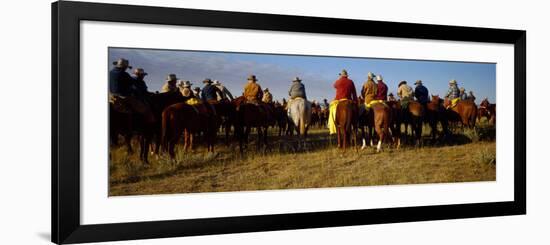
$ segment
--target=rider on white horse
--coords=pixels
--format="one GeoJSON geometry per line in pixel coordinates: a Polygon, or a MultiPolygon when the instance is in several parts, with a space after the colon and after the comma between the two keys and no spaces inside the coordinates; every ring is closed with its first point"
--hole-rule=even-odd
{"type": "Polygon", "coordinates": [[[311,103],[307,99],[304,85],[299,77],[295,77],[290,88],[289,93],[290,99],[288,103],[288,115],[299,132],[299,134],[303,135],[306,133],[307,127],[309,123],[311,115],[311,103]]]}

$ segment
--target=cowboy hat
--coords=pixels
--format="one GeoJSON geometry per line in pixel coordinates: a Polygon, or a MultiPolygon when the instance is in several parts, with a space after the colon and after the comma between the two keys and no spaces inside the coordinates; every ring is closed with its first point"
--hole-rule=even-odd
{"type": "Polygon", "coordinates": [[[169,74],[166,79],[166,81],[176,81],[177,79],[176,75],[174,74],[169,74]]]}
{"type": "Polygon", "coordinates": [[[393,97],[394,96],[393,93],[389,93],[389,95],[387,96],[393,97]]]}
{"type": "Polygon", "coordinates": [[[198,91],[196,90],[200,91],[200,87],[196,87],[192,90],[198,91]]]}
{"type": "Polygon", "coordinates": [[[464,92],[465,90],[464,86],[463,88],[462,86],[459,90],[464,92]]]}
{"type": "Polygon", "coordinates": [[[131,69],[133,68],[129,65],[129,61],[128,60],[123,58],[119,58],[118,60],[113,62],[113,66],[114,65],[119,68],[127,67],[127,68],[131,69]]]}
{"type": "Polygon", "coordinates": [[[420,80],[416,80],[415,84],[414,82],[415,86],[417,84],[422,84],[422,81],[420,80]]]}
{"type": "Polygon", "coordinates": [[[264,89],[265,93],[266,92],[270,90],[267,88],[264,89]]]}
{"type": "Polygon", "coordinates": [[[347,70],[343,69],[341,72],[341,73],[338,74],[341,76],[348,76],[347,70]]]}
{"type": "Polygon", "coordinates": [[[408,83],[405,81],[401,81],[398,85],[399,88],[401,85],[408,83]]]}
{"type": "Polygon", "coordinates": [[[203,80],[203,83],[210,83],[208,84],[212,83],[212,80],[208,78],[207,78],[203,80]]]}
{"type": "Polygon", "coordinates": [[[248,80],[258,81],[257,80],[257,79],[255,75],[249,75],[247,79],[248,80]]]}
{"type": "Polygon", "coordinates": [[[136,68],[133,72],[133,74],[138,75],[143,75],[145,76],[149,74],[145,72],[143,68],[136,68]]]}
{"type": "Polygon", "coordinates": [[[218,80],[214,80],[213,83],[213,85],[220,85],[221,84],[218,80]]]}
{"type": "Polygon", "coordinates": [[[371,72],[368,72],[367,77],[370,78],[374,78],[375,76],[375,74],[371,72]]]}
{"type": "Polygon", "coordinates": [[[180,80],[178,85],[182,87],[186,87],[188,88],[192,86],[192,83],[190,81],[186,80],[187,81],[180,80]]]}
{"type": "Polygon", "coordinates": [[[457,84],[457,81],[453,79],[454,80],[449,81],[449,84],[457,84]]]}
{"type": "Polygon", "coordinates": [[[377,75],[376,78],[377,81],[382,81],[383,79],[383,77],[381,75],[377,75]]]}
{"type": "Polygon", "coordinates": [[[295,77],[293,81],[294,82],[301,82],[302,81],[299,77],[295,77]]]}

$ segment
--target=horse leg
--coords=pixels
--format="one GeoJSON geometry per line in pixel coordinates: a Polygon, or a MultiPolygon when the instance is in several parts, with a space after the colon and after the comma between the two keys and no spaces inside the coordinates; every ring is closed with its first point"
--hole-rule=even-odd
{"type": "Polygon", "coordinates": [[[171,160],[174,160],[175,158],[175,150],[174,150],[176,142],[177,142],[177,137],[176,140],[172,139],[169,140],[168,150],[169,154],[171,160]]]}
{"type": "Polygon", "coordinates": [[[348,129],[344,127],[344,143],[343,141],[344,147],[344,149],[345,151],[348,143],[348,129]]]}
{"type": "Polygon", "coordinates": [[[267,149],[268,143],[268,126],[267,126],[265,127],[264,128],[264,132],[263,134],[264,138],[263,140],[265,141],[263,142],[266,149],[267,149]]]}
{"type": "Polygon", "coordinates": [[[262,136],[263,132],[261,127],[259,126],[260,127],[256,127],[257,134],[258,136],[258,140],[256,146],[257,150],[259,150],[261,146],[262,142],[262,136]]]}
{"type": "Polygon", "coordinates": [[[361,128],[362,134],[361,132],[362,136],[362,145],[361,149],[365,149],[367,146],[367,138],[366,138],[367,136],[366,131],[364,127],[361,128]]]}
{"type": "Polygon", "coordinates": [[[383,141],[385,137],[384,138],[384,133],[380,133],[382,134],[379,134],[379,138],[380,138],[377,145],[377,152],[378,154],[381,150],[381,146],[383,141]]]}
{"type": "Polygon", "coordinates": [[[132,136],[130,133],[126,133],[124,136],[128,154],[129,155],[133,154],[133,152],[134,152],[131,144],[132,136]]]}
{"type": "Polygon", "coordinates": [[[141,159],[145,165],[147,165],[149,164],[148,159],[148,154],[149,148],[151,141],[152,137],[149,135],[145,135],[147,136],[143,136],[141,141],[141,159]]]}
{"type": "Polygon", "coordinates": [[[337,128],[337,147],[340,148],[342,147],[341,142],[341,129],[338,125],[337,128]]]}

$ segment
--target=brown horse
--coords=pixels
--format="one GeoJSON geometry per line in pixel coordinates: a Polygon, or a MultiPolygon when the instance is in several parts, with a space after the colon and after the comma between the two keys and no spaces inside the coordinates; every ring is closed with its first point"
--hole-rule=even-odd
{"type": "Polygon", "coordinates": [[[485,98],[480,104],[478,111],[477,120],[480,121],[482,117],[486,117],[490,124],[494,125],[496,122],[496,104],[492,104],[489,102],[487,98],[485,98]]]}
{"type": "Polygon", "coordinates": [[[117,144],[118,135],[123,135],[125,139],[129,155],[133,152],[131,145],[131,139],[135,136],[139,136],[140,150],[140,158],[143,163],[148,164],[148,154],[149,148],[154,139],[156,139],[156,153],[159,153],[159,149],[161,142],[161,116],[162,112],[166,107],[179,102],[183,102],[188,99],[184,97],[178,92],[172,92],[174,93],[149,94],[144,99],[151,109],[155,118],[155,122],[151,123],[144,120],[143,116],[135,113],[129,114],[121,113],[113,109],[111,105],[110,106],[109,128],[110,132],[111,143],[117,144]]]}
{"type": "Polygon", "coordinates": [[[469,128],[474,128],[476,120],[477,114],[477,107],[473,101],[469,100],[462,100],[458,101],[454,107],[451,107],[451,102],[447,97],[444,101],[444,105],[446,109],[446,117],[449,122],[461,122],[463,128],[465,126],[469,128]]]}
{"type": "Polygon", "coordinates": [[[430,102],[426,104],[426,114],[425,118],[431,129],[432,142],[436,140],[437,130],[438,123],[440,123],[442,127],[443,131],[443,136],[447,136],[449,134],[448,129],[448,122],[445,116],[445,109],[443,105],[443,100],[437,95],[432,95],[430,102]]]}
{"type": "Polygon", "coordinates": [[[288,124],[288,117],[286,108],[283,105],[279,104],[275,104],[274,107],[274,118],[276,121],[278,128],[278,136],[282,136],[286,132],[288,124]]]}
{"type": "Polygon", "coordinates": [[[377,152],[380,152],[381,150],[382,143],[388,140],[388,137],[391,137],[390,132],[391,119],[392,114],[392,110],[389,106],[379,103],[371,106],[371,108],[374,120],[374,127],[379,139],[378,140],[377,148],[377,152]]]}
{"type": "Polygon", "coordinates": [[[175,159],[175,146],[178,142],[181,136],[185,133],[184,141],[186,150],[192,148],[193,138],[193,134],[201,132],[204,133],[207,146],[209,152],[213,151],[214,147],[213,147],[218,127],[212,115],[199,107],[200,106],[206,106],[203,104],[194,106],[183,103],[176,103],[166,108],[162,114],[162,140],[164,148],[168,150],[171,159],[175,159]]]}
{"type": "Polygon", "coordinates": [[[422,144],[421,140],[423,124],[423,120],[425,112],[424,107],[421,103],[411,100],[408,104],[407,108],[403,116],[403,122],[405,123],[405,127],[406,133],[408,130],[408,126],[410,123],[412,131],[412,135],[415,140],[415,144],[418,145],[422,144]]]}
{"type": "Polygon", "coordinates": [[[397,149],[399,149],[401,144],[401,125],[403,121],[403,113],[400,102],[398,101],[388,101],[385,103],[389,106],[391,113],[390,129],[391,129],[392,136],[396,142],[397,146],[396,144],[397,149]]]}
{"type": "Polygon", "coordinates": [[[342,100],[337,104],[336,109],[335,120],[335,124],[337,132],[337,137],[338,147],[345,150],[349,141],[352,140],[355,147],[357,145],[356,138],[356,133],[351,132],[357,129],[356,123],[357,121],[357,105],[353,101],[349,100],[342,100]],[[350,133],[353,138],[350,139],[350,133]]]}
{"type": "Polygon", "coordinates": [[[262,145],[267,149],[268,143],[268,135],[267,135],[269,126],[275,124],[273,113],[274,108],[267,104],[259,102],[257,103],[247,102],[244,97],[239,97],[233,101],[236,109],[234,124],[235,130],[235,134],[239,141],[239,147],[241,154],[244,152],[244,148],[246,148],[248,143],[248,137],[252,128],[257,128],[258,138],[257,149],[260,149],[262,145]]]}

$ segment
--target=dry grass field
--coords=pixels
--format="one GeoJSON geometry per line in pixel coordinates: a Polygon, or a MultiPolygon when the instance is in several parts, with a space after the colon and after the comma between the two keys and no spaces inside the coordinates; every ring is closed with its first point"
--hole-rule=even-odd
{"type": "Polygon", "coordinates": [[[207,154],[205,149],[201,144],[192,152],[186,153],[178,151],[176,163],[171,163],[165,154],[159,157],[151,156],[151,166],[145,167],[139,162],[137,153],[128,157],[125,148],[111,148],[111,161],[109,165],[109,196],[205,192],[220,192],[254,190],[382,185],[480,181],[494,181],[496,177],[496,145],[494,139],[494,128],[482,128],[477,132],[469,131],[455,136],[453,145],[447,144],[432,145],[427,143],[422,147],[405,146],[398,150],[385,145],[383,153],[376,153],[374,147],[363,150],[349,149],[345,151],[336,149],[334,137],[329,136],[327,130],[321,129],[311,130],[305,147],[299,147],[295,138],[270,136],[270,147],[264,152],[257,152],[252,141],[248,152],[240,156],[236,145],[226,146],[222,143],[217,144],[217,154],[207,154]]]}

